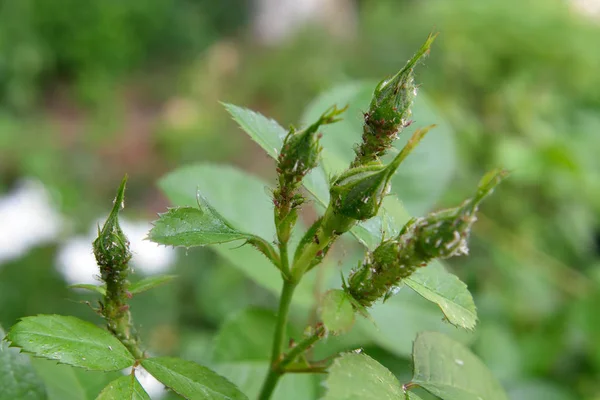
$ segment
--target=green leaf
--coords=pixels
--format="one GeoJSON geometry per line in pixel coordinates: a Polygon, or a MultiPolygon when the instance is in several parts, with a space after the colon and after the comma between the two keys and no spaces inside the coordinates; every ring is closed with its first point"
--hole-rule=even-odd
{"type": "Polygon", "coordinates": [[[49,400],[85,400],[89,399],[83,386],[75,374],[75,369],[68,365],[57,364],[53,361],[41,359],[33,359],[32,364],[38,374],[44,382],[49,400]]]}
{"type": "Polygon", "coordinates": [[[473,337],[472,333],[463,330],[459,330],[444,322],[438,310],[420,296],[410,290],[403,288],[400,292],[390,298],[384,303],[377,303],[368,311],[373,322],[362,318],[357,319],[357,325],[364,331],[366,336],[385,349],[401,357],[411,357],[413,341],[418,332],[425,330],[441,331],[461,342],[469,342],[473,337]]]}
{"type": "Polygon", "coordinates": [[[201,246],[229,242],[236,240],[250,238],[251,236],[235,229],[220,215],[211,207],[204,198],[199,203],[200,208],[186,207],[181,207],[170,209],[165,213],[159,215],[159,219],[154,224],[148,235],[149,240],[159,244],[186,247],[201,246]]]}
{"type": "MultiPolygon", "coordinates": [[[[233,382],[251,398],[256,398],[269,368],[269,361],[276,319],[274,312],[258,309],[248,309],[236,314],[224,323],[216,337],[213,345],[212,366],[215,370],[233,382]]],[[[305,374],[286,374],[278,385],[273,396],[273,400],[302,400],[316,398],[317,390],[315,377],[305,374]]],[[[297,339],[301,337],[299,333],[288,330],[288,335],[297,339]]]]}
{"type": "Polygon", "coordinates": [[[167,283],[171,281],[177,277],[176,275],[160,275],[162,276],[149,277],[133,283],[129,286],[128,291],[133,295],[138,294],[162,285],[167,283]]]}
{"type": "Polygon", "coordinates": [[[354,309],[349,295],[344,290],[329,290],[324,296],[321,303],[320,316],[323,323],[328,330],[335,334],[347,332],[354,325],[355,317],[354,309]]]}
{"type": "MultiPolygon", "coordinates": [[[[264,189],[268,186],[265,182],[240,170],[227,166],[218,166],[210,164],[196,164],[181,168],[167,175],[159,181],[159,185],[170,200],[176,205],[195,204],[194,188],[201,187],[206,198],[220,214],[236,228],[267,238],[275,238],[273,219],[273,206],[264,189]]],[[[281,291],[281,272],[275,269],[267,258],[250,246],[239,247],[244,242],[215,245],[211,247],[251,279],[277,296],[281,291]]],[[[293,301],[304,306],[310,306],[315,303],[312,285],[314,274],[305,277],[297,288],[293,301]]]]}
{"type": "Polygon", "coordinates": [[[456,276],[448,272],[440,262],[434,261],[424,268],[420,268],[412,275],[404,281],[409,287],[426,299],[437,304],[441,309],[448,321],[455,326],[467,329],[474,329],[477,321],[477,314],[475,305],[471,294],[468,290],[466,285],[456,276]]]}
{"type": "Polygon", "coordinates": [[[46,399],[47,397],[43,382],[33,368],[27,355],[19,353],[18,349],[10,349],[7,342],[3,340],[5,333],[0,326],[0,400],[10,400],[17,399],[30,400],[46,399]]]}
{"type": "Polygon", "coordinates": [[[284,139],[288,132],[274,120],[268,118],[257,112],[231,104],[223,103],[226,109],[234,119],[246,133],[268,153],[271,157],[276,158],[282,146],[284,139]]]}
{"type": "Polygon", "coordinates": [[[186,206],[197,207],[196,191],[199,189],[206,200],[217,212],[237,230],[265,238],[269,240],[275,237],[274,223],[264,223],[273,220],[273,209],[272,200],[264,190],[270,186],[261,179],[231,166],[210,164],[193,164],[173,171],[160,179],[158,185],[174,206],[186,206]]]}
{"type": "Polygon", "coordinates": [[[150,400],[149,396],[134,375],[128,375],[119,378],[109,383],[101,392],[95,400],[150,400]]]}
{"type": "MultiPolygon", "coordinates": [[[[392,180],[392,193],[397,194],[406,208],[413,214],[420,215],[429,211],[449,184],[456,166],[454,134],[450,126],[433,108],[421,90],[412,108],[414,123],[402,132],[394,147],[398,149],[402,148],[416,128],[436,124],[435,128],[406,159],[392,180]]],[[[346,168],[354,157],[353,146],[361,141],[363,129],[363,114],[368,108],[376,82],[360,82],[337,86],[317,97],[307,108],[301,118],[304,123],[312,121],[334,104],[340,106],[349,105],[343,121],[322,128],[324,136],[321,140],[324,150],[322,157],[325,170],[331,174],[341,173],[341,168],[346,168]],[[330,155],[336,157],[332,162],[329,158],[330,155]]]]}
{"type": "Polygon", "coordinates": [[[134,358],[119,340],[106,331],[90,323],[71,316],[47,315],[41,315],[30,317],[26,317],[12,327],[7,336],[12,345],[20,348],[39,357],[55,360],[61,363],[92,370],[111,371],[118,370],[131,366],[136,362],[134,358]]]}
{"type": "Polygon", "coordinates": [[[329,374],[325,383],[327,390],[324,400],[399,400],[404,398],[403,390],[395,376],[386,368],[370,357],[364,354],[350,353],[346,353],[335,360],[333,364],[329,369],[329,374]]]}
{"type": "Polygon", "coordinates": [[[422,387],[433,394],[445,400],[508,400],[501,386],[484,364],[466,347],[442,334],[437,332],[425,332],[418,335],[414,344],[413,355],[414,371],[411,383],[422,387]]]}
{"type": "Polygon", "coordinates": [[[248,398],[231,382],[209,369],[194,362],[176,358],[168,357],[146,359],[142,361],[142,366],[151,374],[162,383],[184,397],[190,399],[223,400],[247,400],[248,398]]]}
{"type": "Polygon", "coordinates": [[[74,289],[82,289],[98,293],[104,296],[106,293],[106,289],[105,285],[82,284],[72,284],[74,285],[70,285],[67,287],[74,289]]]}

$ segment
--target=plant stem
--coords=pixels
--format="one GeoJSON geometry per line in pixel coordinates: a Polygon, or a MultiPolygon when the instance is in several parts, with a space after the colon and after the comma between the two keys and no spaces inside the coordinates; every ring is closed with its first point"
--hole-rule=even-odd
{"type": "Polygon", "coordinates": [[[351,228],[344,219],[337,216],[330,205],[326,210],[319,228],[315,236],[315,240],[304,247],[302,252],[294,262],[291,273],[293,279],[298,280],[306,273],[314,260],[326,247],[342,233],[351,228]]]}
{"type": "Polygon", "coordinates": [[[281,271],[284,275],[284,279],[288,279],[290,274],[289,260],[288,251],[288,246],[287,242],[280,242],[279,244],[280,256],[280,265],[281,271]]]}
{"type": "Polygon", "coordinates": [[[259,396],[259,400],[268,400],[271,396],[277,384],[279,379],[283,373],[279,366],[279,361],[283,353],[286,334],[286,328],[289,311],[293,294],[298,283],[288,280],[284,280],[282,292],[279,305],[279,309],[277,317],[277,322],[273,342],[270,367],[268,374],[264,382],[259,396]]]}

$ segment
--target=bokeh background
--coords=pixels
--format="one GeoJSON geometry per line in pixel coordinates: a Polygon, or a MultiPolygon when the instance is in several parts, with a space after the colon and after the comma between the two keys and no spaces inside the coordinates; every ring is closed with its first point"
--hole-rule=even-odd
{"type": "MultiPolygon", "coordinates": [[[[96,282],[91,243],[98,221],[108,213],[116,187],[125,173],[129,175],[124,227],[132,242],[136,277],[168,272],[181,276],[179,280],[133,300],[132,310],[148,349],[157,354],[180,355],[202,362],[215,333],[227,318],[250,305],[275,308],[275,298],[210,249],[176,251],[157,247],[142,240],[157,212],[164,211],[169,203],[156,186],[157,179],[179,166],[198,161],[231,164],[272,181],[273,162],[230,119],[219,101],[243,105],[276,119],[284,126],[298,123],[305,108],[316,96],[334,86],[358,80],[381,78],[398,70],[432,30],[441,32],[428,59],[417,70],[417,79],[440,120],[447,121],[452,131],[451,183],[440,188],[435,208],[454,205],[467,196],[485,171],[502,165],[513,173],[484,207],[472,239],[471,257],[451,261],[450,269],[470,285],[481,320],[469,343],[507,388],[511,400],[600,400],[600,44],[600,3],[592,0],[390,0],[386,1],[316,0],[143,0],[4,0],[0,2],[0,325],[8,328],[21,316],[43,313],[70,314],[99,322],[82,302],[94,298],[67,288],[68,283],[96,282]]],[[[410,375],[410,359],[373,345],[368,352],[401,377],[410,375]]],[[[447,158],[433,159],[427,163],[447,162],[447,158]]]]}

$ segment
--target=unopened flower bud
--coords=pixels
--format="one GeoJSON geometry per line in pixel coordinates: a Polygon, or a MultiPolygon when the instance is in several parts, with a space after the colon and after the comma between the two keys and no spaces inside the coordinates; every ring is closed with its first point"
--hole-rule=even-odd
{"type": "Polygon", "coordinates": [[[106,280],[111,273],[116,270],[123,270],[127,269],[127,264],[132,257],[129,247],[129,242],[119,225],[118,214],[123,205],[124,197],[124,192],[127,178],[125,177],[120,186],[111,211],[102,229],[99,231],[98,236],[93,243],[93,249],[96,260],[100,268],[103,280],[106,280]]]}
{"type": "Polygon", "coordinates": [[[419,50],[396,75],[379,83],[375,89],[367,114],[365,112],[362,142],[355,150],[356,156],[352,166],[364,165],[370,162],[376,161],[390,149],[402,129],[410,124],[411,107],[418,90],[414,82],[414,75],[413,70],[418,61],[427,53],[436,36],[431,34],[419,50]]]}
{"type": "Polygon", "coordinates": [[[502,171],[493,171],[482,179],[475,196],[467,200],[459,207],[430,214],[426,217],[413,219],[407,223],[397,237],[384,242],[368,255],[360,266],[351,273],[345,289],[363,306],[369,307],[380,298],[389,296],[402,280],[411,275],[418,267],[425,266],[434,258],[446,258],[463,255],[468,253],[467,241],[473,224],[476,220],[475,214],[480,203],[500,182],[506,174],[502,171]]]}
{"type": "Polygon", "coordinates": [[[291,230],[297,219],[297,209],[304,201],[304,197],[297,192],[305,175],[317,166],[321,148],[319,143],[320,135],[317,131],[321,125],[329,124],[339,121],[338,116],[346,110],[338,109],[334,106],[321,115],[315,123],[300,131],[296,131],[292,128],[284,140],[283,146],[278,158],[277,167],[279,182],[278,188],[273,193],[273,199],[275,206],[275,221],[280,242],[288,242],[291,230]]]}
{"type": "Polygon", "coordinates": [[[484,176],[480,182],[475,196],[465,201],[461,206],[430,214],[425,218],[416,220],[411,229],[414,233],[415,241],[414,245],[415,249],[424,259],[445,258],[468,254],[468,247],[467,242],[472,226],[477,219],[476,214],[479,205],[485,197],[492,193],[493,189],[501,182],[506,175],[506,171],[494,170],[484,176]]]}
{"type": "Polygon", "coordinates": [[[321,149],[319,142],[320,136],[317,131],[321,125],[330,124],[339,121],[338,115],[344,112],[346,109],[339,110],[334,106],[321,115],[319,119],[315,123],[300,131],[296,131],[292,128],[284,140],[283,146],[278,158],[278,174],[291,181],[299,181],[311,170],[316,167],[321,149]]]}
{"type": "Polygon", "coordinates": [[[403,149],[387,167],[374,163],[349,169],[334,181],[330,189],[332,207],[336,214],[357,221],[367,220],[377,215],[384,197],[390,192],[390,180],[404,159],[433,126],[417,130],[403,149]]]}

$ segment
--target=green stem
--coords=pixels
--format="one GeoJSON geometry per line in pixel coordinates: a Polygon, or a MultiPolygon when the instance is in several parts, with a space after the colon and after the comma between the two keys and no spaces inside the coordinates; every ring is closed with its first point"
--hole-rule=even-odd
{"type": "Polygon", "coordinates": [[[273,342],[270,367],[268,374],[264,382],[259,396],[259,400],[269,400],[283,372],[279,367],[279,362],[283,353],[286,334],[286,328],[289,311],[294,291],[298,283],[287,280],[284,280],[282,292],[279,305],[279,309],[277,317],[277,322],[273,342]]]}
{"type": "Polygon", "coordinates": [[[291,273],[293,279],[298,280],[306,273],[314,259],[317,258],[317,254],[322,251],[334,240],[341,234],[350,229],[357,221],[342,216],[336,215],[330,204],[322,219],[321,225],[317,231],[315,240],[305,246],[302,252],[294,262],[291,273]]]}
{"type": "Polygon", "coordinates": [[[288,246],[287,242],[280,242],[279,244],[280,256],[280,265],[281,271],[284,276],[284,279],[288,279],[290,275],[289,259],[288,252],[288,246]]]}

